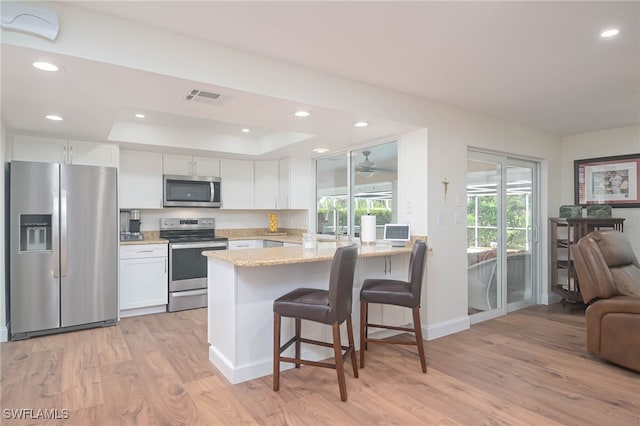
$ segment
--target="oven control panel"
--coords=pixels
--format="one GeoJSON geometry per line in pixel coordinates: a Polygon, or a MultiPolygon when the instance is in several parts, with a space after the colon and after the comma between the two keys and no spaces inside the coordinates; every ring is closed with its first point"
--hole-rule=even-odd
{"type": "Polygon", "coordinates": [[[211,229],[215,228],[215,218],[165,218],[160,220],[160,229],[211,229]]]}

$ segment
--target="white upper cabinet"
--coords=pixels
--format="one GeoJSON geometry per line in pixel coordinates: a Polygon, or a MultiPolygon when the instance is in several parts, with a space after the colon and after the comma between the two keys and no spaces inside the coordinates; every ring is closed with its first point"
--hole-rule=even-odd
{"type": "Polygon", "coordinates": [[[59,163],[114,167],[118,167],[119,161],[119,150],[117,145],[113,144],[107,144],[27,135],[14,135],[12,146],[12,160],[21,161],[29,161],[59,163]]]}
{"type": "Polygon", "coordinates": [[[120,153],[119,188],[119,206],[123,209],[158,209],[162,208],[162,187],[163,161],[162,154],[158,153],[123,150],[120,153]]]}
{"type": "Polygon", "coordinates": [[[67,161],[70,164],[77,164],[99,166],[118,167],[119,163],[119,150],[117,145],[96,143],[72,140],[68,140],[67,161]]]}
{"type": "Polygon", "coordinates": [[[245,160],[221,159],[220,164],[221,189],[222,197],[222,208],[227,209],[254,209],[254,162],[245,160]]]}
{"type": "Polygon", "coordinates": [[[279,160],[279,173],[278,206],[279,209],[311,209],[311,190],[313,186],[311,176],[311,160],[304,158],[292,158],[279,160]]]}
{"type": "Polygon", "coordinates": [[[205,176],[220,177],[220,159],[216,158],[193,156],[193,165],[194,175],[199,176],[205,176]]]}
{"type": "Polygon", "coordinates": [[[254,166],[254,209],[271,209],[282,208],[278,203],[278,161],[255,161],[254,166]]]}
{"type": "Polygon", "coordinates": [[[171,175],[211,176],[217,177],[220,176],[220,162],[219,158],[165,154],[163,156],[163,168],[164,174],[171,175]]]}
{"type": "Polygon", "coordinates": [[[278,209],[289,209],[290,203],[290,159],[283,159],[278,161],[278,169],[279,173],[278,180],[278,209]]]}
{"type": "Polygon", "coordinates": [[[62,163],[66,162],[66,154],[67,140],[46,137],[14,135],[12,147],[12,160],[21,161],[34,161],[39,162],[62,163]]]}

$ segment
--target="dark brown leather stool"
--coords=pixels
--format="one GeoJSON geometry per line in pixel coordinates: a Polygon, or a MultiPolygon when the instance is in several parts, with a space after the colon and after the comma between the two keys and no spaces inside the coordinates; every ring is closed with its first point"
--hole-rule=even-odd
{"type": "Polygon", "coordinates": [[[360,341],[360,367],[364,369],[364,358],[368,343],[385,343],[409,345],[416,345],[419,353],[422,371],[426,374],[426,363],[422,337],[420,315],[420,303],[423,273],[427,246],[423,240],[417,240],[414,244],[410,258],[409,269],[409,281],[404,281],[385,279],[366,279],[363,283],[360,295],[361,304],[360,341]],[[413,312],[414,328],[399,327],[368,323],[368,303],[387,304],[411,308],[413,312]],[[368,339],[368,327],[381,328],[415,333],[416,342],[407,341],[382,339],[368,339]]]}
{"type": "Polygon", "coordinates": [[[343,401],[347,400],[346,386],[343,363],[347,356],[351,356],[354,377],[358,377],[351,315],[354,274],[357,258],[357,245],[337,248],[331,264],[329,283],[329,290],[299,288],[288,293],[274,301],[274,347],[273,370],[273,391],[279,391],[279,368],[280,362],[294,363],[297,369],[301,364],[336,369],[341,399],[343,401]],[[333,344],[307,339],[301,337],[301,319],[332,325],[333,331],[333,344]],[[300,343],[312,344],[334,348],[335,363],[318,362],[300,359],[300,343]],[[295,336],[286,343],[280,347],[281,317],[291,317],[295,319],[295,336]],[[340,336],[340,324],[346,320],[349,347],[342,346],[340,336]],[[283,357],[280,354],[295,342],[295,358],[283,357]]]}

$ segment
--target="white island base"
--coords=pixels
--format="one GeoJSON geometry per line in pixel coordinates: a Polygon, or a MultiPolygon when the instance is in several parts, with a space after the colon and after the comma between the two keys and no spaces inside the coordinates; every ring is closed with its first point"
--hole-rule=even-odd
{"type": "MultiPolygon", "coordinates": [[[[208,257],[208,323],[209,359],[230,382],[234,384],[273,374],[273,300],[299,287],[328,289],[331,256],[323,255],[313,260],[307,259],[302,263],[290,263],[285,259],[282,264],[256,265],[252,262],[234,261],[235,252],[205,252],[208,257]],[[237,263],[248,263],[252,266],[242,266],[237,263]]],[[[387,249],[384,245],[376,255],[372,249],[366,257],[359,257],[354,282],[352,314],[356,347],[359,348],[359,293],[363,279],[369,277],[386,277],[406,280],[410,249],[387,249]]],[[[411,310],[399,307],[373,304],[369,308],[370,321],[393,325],[403,325],[411,322],[411,310]]],[[[332,338],[330,326],[309,321],[302,321],[303,337],[330,342],[332,338]]],[[[302,358],[316,361],[333,357],[333,349],[302,344],[302,358]]],[[[242,256],[250,258],[253,251],[258,258],[265,251],[276,257],[279,253],[289,254],[303,251],[300,247],[243,250],[242,256]]],[[[283,318],[281,338],[283,344],[294,334],[294,319],[283,318]]],[[[341,332],[342,341],[346,345],[346,323],[342,323],[341,332]]],[[[388,330],[380,330],[378,336],[395,334],[388,330]]],[[[282,363],[281,370],[292,368],[294,364],[282,363]]],[[[285,351],[286,356],[293,356],[293,346],[285,351]]],[[[374,330],[370,329],[368,334],[372,335],[374,330]]]]}

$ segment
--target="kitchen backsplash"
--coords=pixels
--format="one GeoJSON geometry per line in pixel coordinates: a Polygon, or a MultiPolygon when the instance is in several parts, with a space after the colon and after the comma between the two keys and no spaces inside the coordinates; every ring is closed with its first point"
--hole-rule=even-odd
{"type": "Polygon", "coordinates": [[[146,210],[140,210],[141,231],[152,231],[159,230],[160,219],[169,217],[184,218],[214,217],[216,221],[215,226],[218,229],[268,228],[268,214],[272,212],[277,214],[279,228],[308,229],[309,226],[308,211],[304,210],[275,210],[271,211],[267,210],[253,211],[228,211],[220,209],[194,209],[172,208],[170,209],[146,210]]]}

